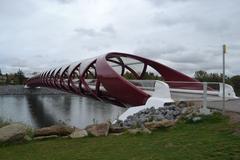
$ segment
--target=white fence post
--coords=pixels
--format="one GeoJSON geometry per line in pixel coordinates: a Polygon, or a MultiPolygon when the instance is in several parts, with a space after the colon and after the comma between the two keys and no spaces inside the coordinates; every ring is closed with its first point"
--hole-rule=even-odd
{"type": "Polygon", "coordinates": [[[203,101],[204,99],[203,104],[203,108],[207,108],[207,82],[203,82],[203,101]]]}
{"type": "Polygon", "coordinates": [[[207,82],[203,82],[203,108],[200,109],[200,111],[201,113],[206,115],[210,114],[210,111],[207,107],[207,82]]]}

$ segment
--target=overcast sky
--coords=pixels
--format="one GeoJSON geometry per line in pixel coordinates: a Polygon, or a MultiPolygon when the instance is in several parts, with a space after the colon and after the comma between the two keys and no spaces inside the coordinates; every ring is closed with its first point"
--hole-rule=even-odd
{"type": "Polygon", "coordinates": [[[195,70],[205,70],[211,72],[221,72],[222,58],[222,44],[225,43],[230,47],[226,56],[226,66],[228,75],[233,75],[240,74],[240,0],[0,0],[0,67],[3,72],[15,72],[20,68],[25,72],[41,71],[64,64],[114,51],[123,52],[144,56],[170,66],[192,76],[195,70]]]}

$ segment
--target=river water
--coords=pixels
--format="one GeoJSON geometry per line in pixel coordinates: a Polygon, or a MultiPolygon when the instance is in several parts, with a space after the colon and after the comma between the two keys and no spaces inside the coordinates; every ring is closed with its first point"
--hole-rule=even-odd
{"type": "Polygon", "coordinates": [[[0,95],[0,120],[7,121],[17,122],[21,122],[36,128],[48,126],[55,124],[62,123],[82,128],[90,124],[103,122],[109,120],[113,120],[122,113],[126,110],[126,109],[109,104],[101,102],[91,99],[83,97],[70,95],[19,95],[15,96],[9,95],[4,96],[0,95]]]}

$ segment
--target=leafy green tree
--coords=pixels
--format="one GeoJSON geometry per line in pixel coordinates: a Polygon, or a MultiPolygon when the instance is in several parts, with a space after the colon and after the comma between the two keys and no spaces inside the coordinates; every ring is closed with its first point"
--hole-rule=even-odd
{"type": "Polygon", "coordinates": [[[15,84],[23,84],[25,79],[26,79],[24,74],[22,70],[19,69],[17,73],[15,73],[15,77],[14,78],[15,84]]]}
{"type": "Polygon", "coordinates": [[[4,83],[9,84],[10,82],[9,75],[6,73],[6,82],[4,83]]]}
{"type": "Polygon", "coordinates": [[[195,79],[199,80],[200,81],[207,81],[208,73],[206,71],[200,70],[198,71],[196,71],[194,75],[195,79]]]}
{"type": "MultiPolygon", "coordinates": [[[[198,71],[196,71],[194,75],[194,78],[202,82],[222,82],[222,78],[223,76],[222,74],[214,73],[207,73],[206,71],[200,70],[198,71]]],[[[230,78],[227,76],[225,76],[226,83],[231,84],[230,78]]]]}
{"type": "Polygon", "coordinates": [[[0,68],[0,76],[2,76],[2,72],[0,68]]]}
{"type": "Polygon", "coordinates": [[[238,75],[231,77],[230,80],[235,92],[237,95],[238,96],[240,96],[240,75],[238,75]]]}
{"type": "Polygon", "coordinates": [[[130,80],[132,79],[136,79],[136,77],[131,73],[127,71],[124,75],[123,77],[130,80]]]}
{"type": "Polygon", "coordinates": [[[163,78],[162,77],[158,75],[153,73],[154,72],[145,72],[144,77],[143,75],[143,79],[150,80],[163,80],[163,78]]]}
{"type": "MultiPolygon", "coordinates": [[[[196,71],[194,76],[196,77],[194,78],[200,81],[211,82],[222,82],[223,75],[222,74],[214,73],[208,73],[205,71],[199,70],[201,71],[196,71]]],[[[230,78],[231,77],[225,76],[225,82],[228,84],[232,85],[236,94],[236,95],[240,96],[240,75],[236,75],[238,76],[234,76],[230,78]]],[[[215,87],[213,86],[212,86],[210,87],[215,87]]]]}

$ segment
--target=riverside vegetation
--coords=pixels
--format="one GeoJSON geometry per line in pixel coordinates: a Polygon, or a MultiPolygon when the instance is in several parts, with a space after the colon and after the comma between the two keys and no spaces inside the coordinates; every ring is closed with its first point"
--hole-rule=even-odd
{"type": "MultiPolygon", "coordinates": [[[[199,115],[199,108],[193,106],[185,108],[176,108],[169,106],[164,109],[160,110],[149,109],[142,111],[131,117],[127,118],[126,122],[119,122],[113,125],[107,122],[99,124],[95,124],[88,126],[84,129],[80,129],[62,125],[58,125],[32,130],[28,128],[23,129],[24,135],[20,134],[16,137],[0,145],[0,158],[5,160],[10,159],[70,159],[219,159],[240,159],[240,126],[239,122],[234,123],[230,123],[229,118],[218,113],[207,116],[199,115]]],[[[0,128],[0,130],[9,125],[0,128]]]]}

